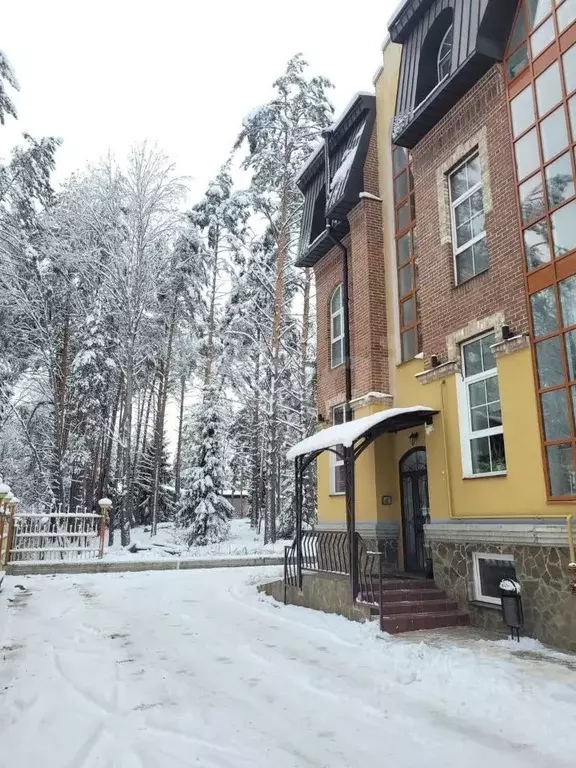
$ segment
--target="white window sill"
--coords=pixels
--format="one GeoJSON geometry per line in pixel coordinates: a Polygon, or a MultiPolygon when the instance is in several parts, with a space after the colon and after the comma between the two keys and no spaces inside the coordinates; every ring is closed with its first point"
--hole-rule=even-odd
{"type": "Polygon", "coordinates": [[[331,370],[334,370],[344,365],[344,361],[342,361],[342,362],[335,365],[331,365],[331,370]]]}
{"type": "Polygon", "coordinates": [[[329,496],[332,497],[343,497],[345,496],[345,492],[330,492],[329,496]]]}
{"type": "Polygon", "coordinates": [[[481,479],[497,477],[507,477],[507,471],[501,471],[499,472],[486,473],[472,474],[467,474],[463,475],[463,480],[477,479],[481,479]]]}

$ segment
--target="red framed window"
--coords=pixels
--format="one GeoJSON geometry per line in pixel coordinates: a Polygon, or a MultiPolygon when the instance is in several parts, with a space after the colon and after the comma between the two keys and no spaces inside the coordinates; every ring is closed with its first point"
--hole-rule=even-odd
{"type": "Polygon", "coordinates": [[[421,342],[419,322],[418,287],[416,256],[415,223],[416,225],[414,186],[411,155],[405,148],[393,146],[392,151],[396,256],[400,327],[401,351],[402,362],[413,359],[421,350],[421,342]]]}
{"type": "Polygon", "coordinates": [[[526,285],[530,309],[535,381],[539,400],[539,415],[549,499],[565,501],[576,497],[576,154],[576,0],[521,0],[509,42],[505,65],[507,78],[519,208],[522,227],[526,285]]]}

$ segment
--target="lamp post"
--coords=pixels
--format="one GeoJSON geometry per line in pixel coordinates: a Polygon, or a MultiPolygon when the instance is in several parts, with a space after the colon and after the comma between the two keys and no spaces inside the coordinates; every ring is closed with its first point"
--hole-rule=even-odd
{"type": "Polygon", "coordinates": [[[109,510],[112,505],[112,501],[108,498],[103,498],[99,500],[98,504],[101,510],[100,531],[100,541],[99,558],[103,558],[105,533],[106,529],[106,524],[108,517],[109,510]]]}

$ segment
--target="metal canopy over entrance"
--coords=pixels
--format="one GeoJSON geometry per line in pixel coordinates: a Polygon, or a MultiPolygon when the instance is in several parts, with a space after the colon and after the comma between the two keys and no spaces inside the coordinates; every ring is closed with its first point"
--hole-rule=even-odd
{"type": "Polygon", "coordinates": [[[302,588],[302,546],[303,476],[306,469],[323,451],[330,451],[343,460],[345,471],[346,526],[348,545],[348,552],[352,601],[356,599],[358,588],[358,565],[357,561],[355,519],[355,495],[354,468],[356,460],[371,443],[384,434],[397,432],[426,424],[431,424],[438,411],[425,406],[418,405],[404,408],[394,408],[382,411],[375,414],[322,430],[293,446],[288,452],[287,457],[295,460],[296,532],[295,538],[297,582],[298,587],[302,588]]]}

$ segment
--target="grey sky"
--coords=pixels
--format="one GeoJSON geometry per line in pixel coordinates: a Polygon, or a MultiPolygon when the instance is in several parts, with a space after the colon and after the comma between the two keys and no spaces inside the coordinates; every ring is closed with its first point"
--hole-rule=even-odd
{"type": "Polygon", "coordinates": [[[0,45],[15,68],[22,90],[15,97],[20,119],[0,131],[0,155],[5,155],[24,129],[35,135],[58,135],[65,140],[58,154],[58,175],[60,179],[111,149],[121,156],[132,142],[147,138],[156,142],[177,164],[179,173],[193,177],[193,196],[201,195],[206,182],[215,174],[233,142],[245,112],[269,98],[271,84],[291,55],[301,50],[316,72],[327,75],[336,86],[332,96],[337,112],[344,108],[355,91],[372,89],[371,79],[381,60],[380,47],[386,33],[386,22],[397,4],[396,0],[363,0],[357,4],[340,0],[295,0],[280,3],[270,0],[107,0],[89,3],[84,0],[3,0],[0,45]]]}

